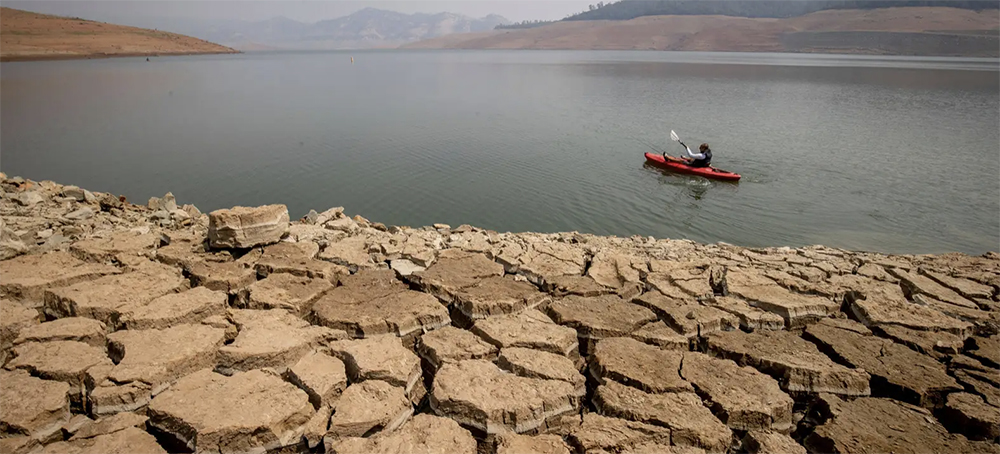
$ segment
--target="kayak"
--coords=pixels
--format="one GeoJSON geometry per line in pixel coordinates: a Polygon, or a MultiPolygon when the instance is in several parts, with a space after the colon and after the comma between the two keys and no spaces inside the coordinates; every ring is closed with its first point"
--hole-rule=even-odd
{"type": "Polygon", "coordinates": [[[730,181],[738,181],[741,177],[739,174],[711,167],[694,167],[681,163],[667,161],[662,155],[647,152],[645,155],[647,162],[658,167],[671,170],[682,173],[697,175],[709,178],[730,181]]]}

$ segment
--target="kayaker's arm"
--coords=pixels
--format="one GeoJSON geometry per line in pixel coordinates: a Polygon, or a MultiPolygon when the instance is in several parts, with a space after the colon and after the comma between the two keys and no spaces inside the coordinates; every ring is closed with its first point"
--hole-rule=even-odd
{"type": "Polygon", "coordinates": [[[685,147],[687,154],[690,158],[698,160],[703,159],[705,159],[705,155],[702,153],[693,153],[690,149],[690,148],[685,145],[685,147]]]}

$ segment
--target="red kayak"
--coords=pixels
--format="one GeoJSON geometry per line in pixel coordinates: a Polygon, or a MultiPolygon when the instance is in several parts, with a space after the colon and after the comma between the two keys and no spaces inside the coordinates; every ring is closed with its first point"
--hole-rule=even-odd
{"type": "Polygon", "coordinates": [[[697,175],[709,178],[730,181],[738,181],[741,177],[739,174],[711,167],[694,167],[681,163],[666,160],[661,154],[647,153],[644,154],[647,162],[658,167],[682,173],[697,175]]]}

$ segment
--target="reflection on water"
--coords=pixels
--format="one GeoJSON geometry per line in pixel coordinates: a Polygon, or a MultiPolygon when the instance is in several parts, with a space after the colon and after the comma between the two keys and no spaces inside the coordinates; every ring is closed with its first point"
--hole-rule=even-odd
{"type": "Polygon", "coordinates": [[[625,236],[636,234],[755,246],[815,244],[905,253],[997,250],[1000,236],[1000,93],[998,60],[803,55],[647,52],[445,51],[430,52],[354,51],[354,66],[344,52],[278,52],[215,56],[17,63],[0,64],[0,147],[4,172],[118,193],[137,201],[172,191],[182,203],[193,203],[204,211],[241,204],[287,203],[293,217],[334,206],[392,225],[471,224],[501,231],[578,231],[625,236]],[[651,146],[676,155],[681,151],[667,136],[673,128],[689,143],[711,143],[714,165],[743,175],[738,185],[645,169],[643,155],[651,146]]]}

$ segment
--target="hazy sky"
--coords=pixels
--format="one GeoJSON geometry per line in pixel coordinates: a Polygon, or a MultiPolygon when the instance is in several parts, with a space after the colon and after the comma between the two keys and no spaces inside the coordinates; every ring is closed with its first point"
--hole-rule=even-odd
{"type": "Polygon", "coordinates": [[[153,18],[190,19],[215,19],[262,20],[277,16],[283,16],[306,22],[313,22],[343,16],[366,7],[374,7],[408,13],[423,12],[427,13],[452,12],[477,17],[495,13],[514,21],[539,19],[544,20],[560,19],[567,15],[585,10],[590,2],[577,0],[424,0],[371,1],[339,0],[129,0],[107,1],[75,0],[21,0],[3,2],[3,6],[50,14],[77,16],[93,20],[128,22],[132,20],[144,21],[153,18]]]}

